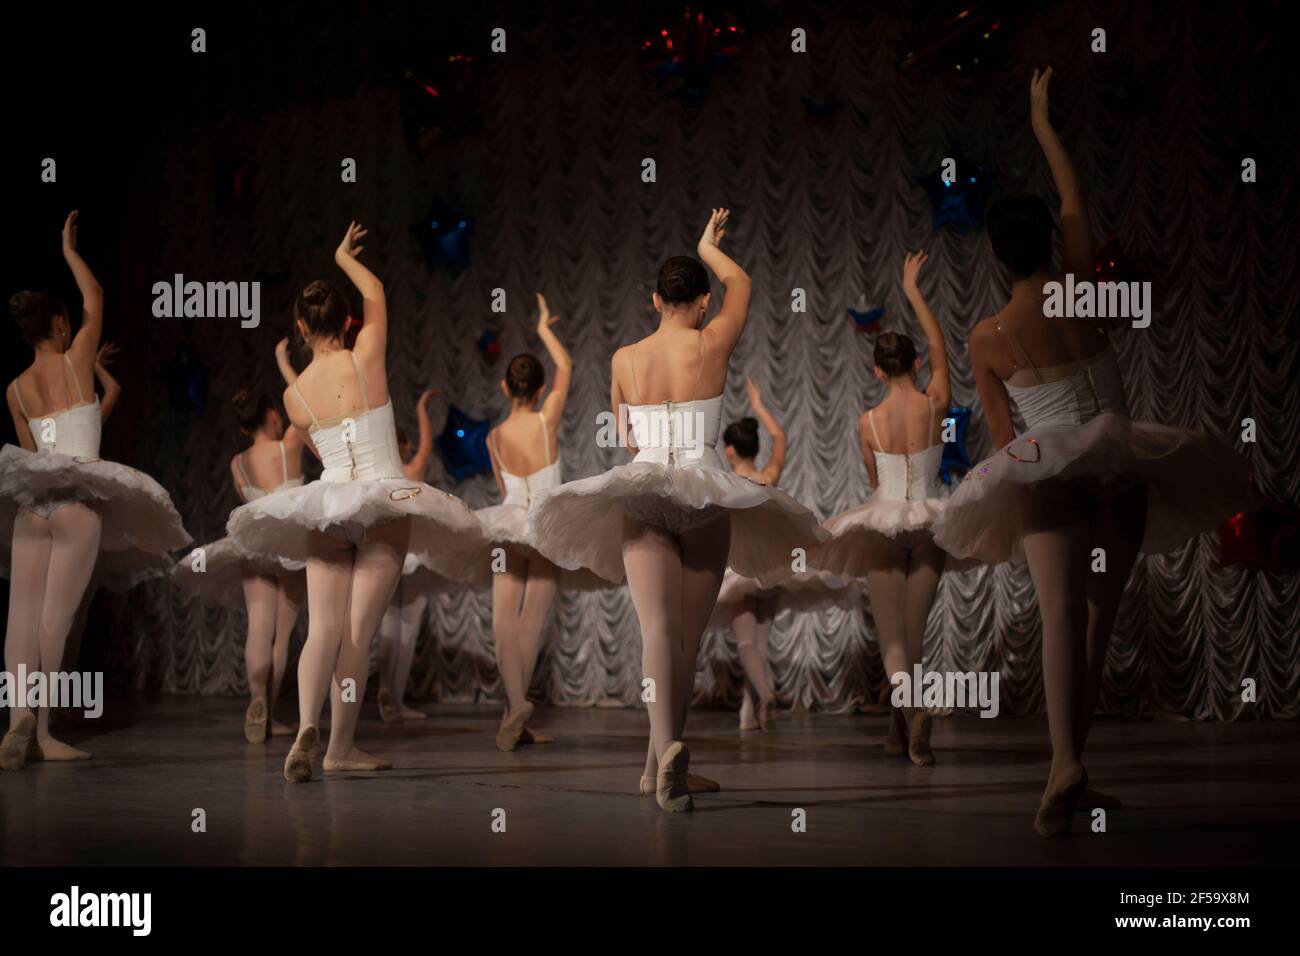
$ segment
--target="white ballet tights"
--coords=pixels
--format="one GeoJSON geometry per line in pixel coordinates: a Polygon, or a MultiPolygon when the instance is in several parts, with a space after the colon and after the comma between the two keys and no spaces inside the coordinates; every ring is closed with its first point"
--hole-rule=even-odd
{"type": "MultiPolygon", "coordinates": [[[[910,548],[894,547],[889,566],[868,571],[867,578],[870,606],[878,637],[886,676],[892,681],[893,675],[902,672],[912,679],[914,666],[922,662],[924,633],[947,554],[928,537],[919,537],[910,548]]],[[[909,726],[917,708],[903,707],[903,716],[909,726]]]]}
{"type": "Polygon", "coordinates": [[[658,758],[672,741],[682,740],[693,689],[700,641],[716,603],[730,547],[730,520],[725,513],[709,523],[674,536],[663,529],[624,516],[623,523],[623,558],[630,592],[639,622],[642,640],[642,677],[654,680],[654,699],[647,702],[650,733],[645,776],[657,774],[658,758]]]}
{"type": "Polygon", "coordinates": [[[268,714],[274,710],[286,671],[291,637],[299,613],[302,597],[292,578],[278,578],[252,574],[243,576],[242,582],[248,621],[248,629],[245,646],[246,675],[251,700],[267,699],[269,686],[268,714]]]}
{"type": "Polygon", "coordinates": [[[401,518],[372,529],[359,545],[319,532],[312,532],[306,573],[309,616],[308,636],[298,663],[300,734],[308,727],[316,727],[327,692],[331,700],[331,727],[327,756],[339,760],[356,759],[354,738],[368,677],[371,645],[381,619],[396,589],[409,541],[410,519],[401,518]],[[344,701],[343,681],[354,680],[344,701]]]}
{"type": "Polygon", "coordinates": [[[379,627],[378,670],[381,690],[388,691],[397,707],[403,706],[419,635],[429,601],[428,594],[413,587],[407,576],[400,576],[393,600],[386,610],[379,627]]]}
{"type": "Polygon", "coordinates": [[[732,627],[745,679],[744,693],[751,699],[751,706],[756,707],[763,700],[773,695],[767,676],[768,639],[777,601],[775,597],[760,597],[751,596],[745,600],[732,623],[732,627]]]}
{"type": "MultiPolygon", "coordinates": [[[[75,502],[61,505],[46,518],[26,509],[20,509],[15,519],[10,574],[10,600],[5,647],[5,670],[16,675],[21,664],[29,674],[61,669],[66,640],[97,561],[101,527],[100,515],[87,506],[75,502]]],[[[45,750],[59,744],[49,735],[49,707],[36,708],[36,740],[45,750]]],[[[16,706],[10,710],[11,729],[31,710],[16,706]]]]}
{"type": "Polygon", "coordinates": [[[525,556],[506,550],[506,570],[493,575],[493,635],[499,669],[507,697],[508,713],[515,714],[524,706],[540,650],[542,634],[556,593],[558,568],[540,555],[525,556]]]}
{"type": "Polygon", "coordinates": [[[1141,485],[1101,498],[1096,487],[1083,481],[1027,491],[1022,501],[1025,554],[1038,599],[1043,631],[1043,675],[1053,759],[1048,791],[1062,788],[1077,779],[1092,715],[1098,699],[1106,649],[1126,584],[1139,549],[1146,516],[1145,489],[1141,485]],[[1106,572],[1092,572],[1092,549],[1105,549],[1106,572]]]}

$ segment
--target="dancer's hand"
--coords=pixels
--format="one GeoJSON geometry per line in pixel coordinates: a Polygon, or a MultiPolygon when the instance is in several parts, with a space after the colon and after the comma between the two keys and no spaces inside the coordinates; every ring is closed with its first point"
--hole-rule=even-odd
{"type": "Polygon", "coordinates": [[[923,251],[906,253],[903,269],[903,290],[909,297],[919,292],[918,281],[919,273],[922,267],[928,259],[928,255],[923,251]]]}
{"type": "Polygon", "coordinates": [[[288,359],[289,347],[289,338],[286,336],[280,339],[275,346],[274,353],[277,361],[288,359]]]}
{"type": "Polygon", "coordinates": [[[757,410],[763,407],[761,388],[754,378],[747,376],[746,383],[746,389],[751,407],[757,410]]]}
{"type": "Polygon", "coordinates": [[[545,331],[560,320],[560,316],[551,314],[543,294],[539,292],[536,294],[539,308],[539,316],[537,330],[539,335],[545,331]]]}
{"type": "Polygon", "coordinates": [[[1030,85],[1030,111],[1031,125],[1035,131],[1042,129],[1050,129],[1049,102],[1049,88],[1050,80],[1053,74],[1053,70],[1050,66],[1040,73],[1037,69],[1033,72],[1030,85]]]}
{"type": "Polygon", "coordinates": [[[117,346],[113,343],[109,342],[103,344],[96,354],[95,365],[101,368],[106,368],[111,364],[119,350],[117,346]]]}
{"type": "Polygon", "coordinates": [[[433,398],[442,395],[442,390],[437,387],[430,387],[421,393],[417,401],[417,406],[422,409],[427,409],[430,402],[433,398]]]}
{"type": "Polygon", "coordinates": [[[80,211],[72,210],[67,217],[63,226],[62,233],[62,247],[65,252],[75,252],[77,244],[77,219],[80,211]]]}
{"type": "Polygon", "coordinates": [[[351,222],[335,254],[336,261],[355,260],[364,249],[358,242],[367,234],[367,230],[362,227],[359,223],[351,222]]]}
{"type": "Polygon", "coordinates": [[[710,220],[706,226],[697,246],[697,251],[701,258],[705,257],[709,248],[720,248],[720,244],[725,235],[725,225],[729,217],[729,210],[725,208],[714,208],[710,220]]]}

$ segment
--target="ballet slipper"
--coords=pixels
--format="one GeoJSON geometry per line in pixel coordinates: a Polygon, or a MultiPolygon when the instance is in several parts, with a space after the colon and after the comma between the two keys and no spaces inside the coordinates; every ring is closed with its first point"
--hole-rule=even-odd
{"type": "Polygon", "coordinates": [[[34,714],[28,713],[20,719],[14,727],[0,740],[0,770],[14,771],[21,770],[25,765],[36,726],[36,720],[34,714]]]}
{"type": "Polygon", "coordinates": [[[776,701],[775,696],[770,696],[765,698],[760,702],[758,710],[758,721],[761,730],[766,733],[775,733],[776,701]]]}
{"type": "Polygon", "coordinates": [[[935,760],[930,744],[930,734],[932,722],[932,716],[926,711],[921,710],[914,715],[908,737],[908,756],[912,763],[918,766],[934,766],[935,760]]]}
{"type": "Polygon", "coordinates": [[[426,713],[404,705],[399,705],[399,712],[402,719],[407,720],[423,720],[429,718],[426,713]]]}
{"type": "Polygon", "coordinates": [[[43,741],[32,739],[28,752],[28,760],[36,760],[50,762],[67,762],[87,760],[91,759],[91,754],[67,744],[52,737],[48,737],[43,741]]]}
{"type": "Polygon", "coordinates": [[[381,718],[385,723],[400,723],[403,719],[403,715],[393,699],[391,692],[386,689],[381,689],[378,696],[378,705],[381,718]]]}
{"type": "Polygon", "coordinates": [[[319,732],[315,726],[306,726],[298,735],[285,761],[284,768],[284,777],[291,782],[306,782],[311,779],[313,763],[319,743],[319,732]]]}
{"type": "Polygon", "coordinates": [[[895,756],[905,755],[907,751],[907,729],[905,719],[900,709],[891,707],[887,736],[883,743],[883,750],[886,755],[895,756]]]}
{"type": "Polygon", "coordinates": [[[254,698],[246,710],[244,721],[244,734],[247,742],[251,744],[261,744],[267,739],[268,711],[266,700],[262,698],[254,698]]]}
{"type": "MultiPolygon", "coordinates": [[[[718,792],[722,789],[719,783],[706,777],[692,773],[687,773],[687,780],[689,793],[711,793],[718,792]]],[[[639,783],[639,790],[641,795],[652,795],[656,793],[656,781],[655,777],[641,776],[639,783]]]]}
{"type": "Polygon", "coordinates": [[[340,758],[332,757],[327,753],[323,762],[323,767],[326,772],[354,772],[392,770],[392,763],[384,758],[371,755],[353,747],[346,756],[340,758]]]}
{"type": "Polygon", "coordinates": [[[1087,789],[1087,771],[1080,768],[1080,776],[1076,781],[1059,790],[1049,790],[1045,792],[1035,819],[1035,830],[1041,837],[1060,837],[1068,834],[1072,818],[1082,796],[1087,789]]]}
{"type": "Polygon", "coordinates": [[[283,736],[295,734],[295,729],[291,726],[282,722],[272,720],[269,724],[269,736],[283,736]]]}
{"type": "Polygon", "coordinates": [[[1088,787],[1084,789],[1079,804],[1084,807],[1109,811],[1121,809],[1124,805],[1119,798],[1088,787]]]}
{"type": "Polygon", "coordinates": [[[554,743],[555,737],[541,732],[533,731],[529,727],[524,727],[521,733],[518,743],[526,745],[554,743]]]}
{"type": "Polygon", "coordinates": [[[666,812],[681,812],[693,810],[693,803],[689,788],[689,752],[681,741],[671,741],[658,761],[658,769],[656,783],[656,797],[659,807],[666,812]]]}
{"type": "Polygon", "coordinates": [[[534,708],[531,702],[527,702],[512,716],[508,708],[503,717],[496,738],[496,747],[505,753],[514,750],[522,734],[524,726],[533,713],[534,708]]]}

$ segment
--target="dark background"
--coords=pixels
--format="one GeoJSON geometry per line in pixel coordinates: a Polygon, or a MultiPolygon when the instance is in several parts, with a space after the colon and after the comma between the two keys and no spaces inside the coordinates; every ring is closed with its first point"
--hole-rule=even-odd
{"type": "MultiPolygon", "coordinates": [[[[885,328],[917,331],[898,291],[902,249],[924,245],[932,257],[922,284],[948,333],[956,402],[973,405],[972,458],[989,451],[965,354],[965,332],[1006,294],[981,232],[932,231],[930,204],[915,180],[957,147],[992,174],[993,196],[1026,188],[1051,198],[1050,178],[1027,128],[1027,80],[1033,66],[1054,64],[1053,116],[1088,188],[1095,235],[1155,282],[1155,323],[1117,343],[1135,416],[1235,436],[1245,415],[1260,422],[1260,444],[1243,449],[1271,500],[1297,501],[1296,75],[1280,3],[969,4],[970,16],[999,25],[987,46],[945,43],[944,19],[961,5],[707,4],[692,9],[741,33],[736,57],[663,84],[641,44],[680,22],[685,4],[200,5],[185,11],[27,9],[7,33],[4,294],[35,287],[78,301],[58,247],[66,211],[81,209],[81,250],[106,290],[106,339],[121,344],[122,403],[104,433],[103,455],[148,471],[169,489],[197,543],[217,539],[235,500],[226,465],[240,444],[227,399],[241,385],[279,393],[270,348],[288,328],[287,301],[309,279],[339,276],[330,256],[349,217],[371,226],[366,258],[387,282],[394,320],[391,377],[400,424],[413,434],[412,398],[433,383],[476,417],[499,416],[498,376],[474,348],[483,331],[496,331],[507,355],[538,347],[524,301],[544,288],[579,367],[563,435],[566,479],[592,474],[622,459],[591,442],[592,420],[608,401],[608,355],[650,328],[649,284],[663,256],[690,250],[711,204],[736,209],[731,251],[756,277],[755,309],[727,389],[727,418],[745,414],[743,375],[757,375],[794,442],[784,488],[829,516],[869,493],[852,422],[881,395],[870,371],[870,336],[854,334],[845,306],[885,305],[885,328]],[[179,271],[201,280],[263,280],[263,327],[153,319],[151,285],[179,271]],[[410,230],[436,195],[475,223],[469,268],[429,270],[410,230]],[[178,393],[194,377],[173,375],[183,347],[208,371],[206,402],[178,393]],[[513,308],[504,318],[488,312],[490,289],[506,288],[513,308]],[[410,69],[441,90],[436,108],[402,74],[410,69]],[[361,182],[339,183],[339,157],[358,157],[361,182]],[[791,27],[808,29],[810,54],[789,54],[791,27]],[[809,290],[809,315],[790,315],[793,286],[809,290]],[[507,56],[487,51],[492,26],[508,30],[507,56]],[[659,183],[640,183],[640,157],[658,158],[659,183]],[[1092,27],[1108,29],[1109,53],[1087,51],[1092,27]],[[58,158],[58,184],[38,181],[43,156],[58,158]],[[1259,183],[1240,183],[1240,158],[1258,160],[1259,183]],[[208,53],[190,53],[192,27],[207,29],[208,53]]],[[[1295,577],[1223,567],[1209,537],[1174,555],[1140,561],[1113,647],[1102,707],[1111,712],[1240,718],[1239,679],[1254,675],[1264,688],[1256,715],[1295,717],[1300,596],[1295,577]]],[[[101,592],[91,608],[80,664],[105,669],[120,686],[167,692],[235,693],[242,690],[242,614],[198,605],[160,581],[120,597],[101,592]]],[[[1041,709],[1036,608],[1023,567],[946,576],[927,637],[928,666],[1002,670],[1005,708],[1023,714],[1041,709]]],[[[556,703],[633,697],[640,649],[625,593],[563,597],[535,689],[556,703]]],[[[783,702],[839,710],[872,695],[883,678],[866,609],[782,618],[773,636],[773,664],[783,702]]],[[[457,700],[497,694],[487,597],[463,592],[438,599],[413,676],[422,695],[457,700]]],[[[739,675],[730,636],[713,636],[701,657],[700,698],[733,700],[739,675]]],[[[479,507],[494,500],[488,477],[454,484],[435,466],[429,478],[479,507]]],[[[24,368],[29,352],[7,322],[2,333],[5,381],[24,368]]]]}

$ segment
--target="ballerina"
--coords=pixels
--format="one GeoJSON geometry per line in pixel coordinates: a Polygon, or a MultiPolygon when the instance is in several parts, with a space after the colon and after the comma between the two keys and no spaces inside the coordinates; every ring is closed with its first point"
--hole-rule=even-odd
{"type": "MultiPolygon", "coordinates": [[[[934,542],[932,529],[944,506],[937,484],[943,447],[942,423],[950,404],[950,377],[943,331],[919,289],[918,277],[928,255],[918,252],[905,254],[902,286],[925,335],[931,376],[924,392],[916,384],[921,361],[909,336],[890,332],[879,335],[874,350],[875,375],[887,388],[884,399],[859,417],[858,433],[872,492],[869,502],[829,519],[824,525],[833,537],[818,558],[818,567],[834,573],[865,578],[886,674],[894,684],[900,674],[909,679],[922,660],[925,628],[947,556],[934,542]]],[[[925,767],[935,762],[930,742],[932,717],[924,708],[891,706],[886,753],[907,754],[913,763],[925,767]]]]}
{"type": "MultiPolygon", "coordinates": [[[[1107,644],[1136,555],[1165,553],[1258,503],[1247,464],[1223,441],[1193,431],[1130,420],[1119,366],[1101,325],[1045,317],[1045,285],[1059,278],[1051,273],[1053,223],[1047,204],[1035,195],[1001,200],[988,210],[987,227],[993,251],[1012,277],[1011,299],[1001,311],[975,325],[969,342],[972,368],[996,453],[975,466],[949,501],[936,531],[936,541],[954,556],[972,555],[985,560],[1026,559],[1042,617],[1043,671],[1052,754],[1051,771],[1034,824],[1040,836],[1065,835],[1077,806],[1118,807],[1116,799],[1090,790],[1082,757],[1099,691],[1107,644]],[[1010,412],[1014,402],[1027,429],[1017,438],[1010,412]],[[1105,572],[1090,570],[1101,554],[1105,572]]],[[[1068,274],[1091,275],[1093,259],[1092,235],[1075,170],[1049,119],[1050,67],[1030,82],[1030,124],[1049,164],[1061,202],[1062,264],[1068,274]]]]}
{"type": "MultiPolygon", "coordinates": [[[[407,553],[393,598],[380,623],[378,630],[378,665],[379,689],[377,704],[381,719],[389,723],[400,723],[406,720],[427,719],[427,714],[405,704],[404,700],[420,632],[432,594],[447,587],[449,582],[422,563],[418,555],[407,553]]],[[[418,441],[414,447],[400,427],[396,429],[399,457],[405,477],[412,481],[424,481],[433,447],[433,430],[428,411],[429,402],[442,392],[437,388],[429,388],[421,393],[416,402],[418,441]]]]}
{"type": "MultiPolygon", "coordinates": [[[[741,732],[756,729],[769,733],[775,730],[776,698],[767,678],[767,643],[772,622],[780,609],[805,610],[828,604],[847,606],[857,603],[860,593],[852,579],[813,570],[797,573],[773,588],[762,588],[756,581],[728,569],[723,579],[710,626],[733,631],[744,676],[739,724],[741,732]]],[[[759,484],[776,486],[783,471],[787,449],[787,435],[763,401],[760,386],[750,377],[745,384],[755,418],[742,418],[729,425],[723,433],[725,455],[734,472],[759,484]],[[759,421],[772,437],[772,449],[765,465],[760,469],[756,462],[759,449],[759,421]]]]}
{"type": "Polygon", "coordinates": [[[379,622],[390,603],[408,552],[426,557],[439,573],[458,579],[485,541],[479,522],[459,499],[404,476],[398,452],[386,371],[387,310],[383,283],[357,259],[366,230],[351,222],[334,259],[363,297],[363,323],[350,350],[342,342],[351,317],[345,296],[327,281],[312,282],[298,295],[294,308],[295,326],[311,350],[312,360],[283,395],[287,412],[325,467],[319,481],[267,495],[236,509],[227,525],[230,535],[245,551],[306,562],[309,627],[298,670],[300,729],[283,767],[287,781],[310,781],[319,740],[318,720],[328,691],[331,705],[331,731],[323,766],[326,772],[389,770],[390,762],[357,749],[354,738],[369,671],[370,648],[379,622]]]}
{"type": "MultiPolygon", "coordinates": [[[[101,552],[111,552],[108,573],[130,576],[159,569],[168,552],[191,541],[166,491],[149,477],[129,467],[98,459],[104,409],[92,385],[93,366],[105,357],[100,351],[104,293],[77,249],[77,211],[64,222],[61,249],[82,296],[83,316],[75,336],[67,307],[48,293],[22,291],[10,298],[10,310],[35,355],[32,364],[10,384],[5,393],[21,447],[6,445],[0,452],[0,539],[12,545],[0,557],[10,581],[10,602],[5,644],[5,668],[9,675],[46,673],[47,687],[62,662],[66,641],[101,552]]],[[[0,769],[19,770],[28,759],[58,761],[87,759],[90,755],[49,735],[50,706],[27,707],[26,687],[11,686],[16,701],[10,712],[10,728],[0,744],[0,769]]],[[[107,405],[110,412],[117,396],[113,392],[107,405]]]]}
{"type": "MultiPolygon", "coordinates": [[[[244,606],[248,618],[244,654],[249,697],[243,728],[247,743],[261,744],[270,736],[292,733],[290,727],[273,719],[288,661],[290,643],[304,597],[304,561],[245,552],[231,537],[203,546],[180,560],[171,571],[174,582],[209,602],[244,606]]],[[[302,453],[306,444],[297,429],[285,429],[280,413],[268,397],[240,389],[231,400],[242,433],[251,441],[249,446],[232,457],[229,465],[232,483],[240,500],[247,503],[279,490],[303,485],[302,453]]],[[[280,360],[286,340],[276,350],[280,360]]]]}
{"type": "Polygon", "coordinates": [[[717,789],[717,784],[688,774],[689,754],[683,739],[701,637],[711,616],[726,565],[766,586],[788,577],[799,554],[826,538],[813,513],[785,493],[740,477],[724,467],[716,448],[727,365],[749,315],[750,278],[720,247],[729,213],[715,208],[696,248],[700,259],[679,255],[664,262],[652,301],[661,318],[658,329],[641,341],[617,350],[611,362],[611,405],[618,422],[616,439],[637,454],[634,461],[597,476],[567,483],[538,496],[529,515],[529,531],[539,550],[562,568],[589,568],[609,581],[627,579],[642,634],[642,688],[651,724],[644,781],[653,780],[657,802],[664,811],[692,810],[691,789],[717,789]],[[726,288],[719,315],[706,324],[710,281],[701,259],[726,288]]]}

